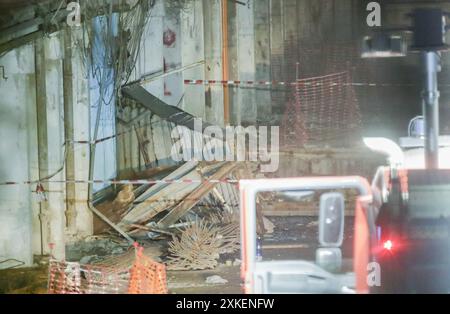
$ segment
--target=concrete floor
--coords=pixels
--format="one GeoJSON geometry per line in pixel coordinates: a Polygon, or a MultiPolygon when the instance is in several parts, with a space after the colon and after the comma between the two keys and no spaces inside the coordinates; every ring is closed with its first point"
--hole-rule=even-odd
{"type": "MultiPolygon", "coordinates": [[[[263,259],[271,260],[300,259],[314,261],[317,238],[317,217],[288,217],[284,218],[271,218],[276,226],[274,233],[265,237],[263,241],[263,259]],[[277,248],[272,246],[280,245],[305,244],[305,247],[277,248]]],[[[213,270],[193,271],[167,271],[167,280],[170,293],[179,294],[242,294],[242,282],[240,278],[240,266],[226,266],[224,261],[235,261],[239,256],[239,251],[229,256],[222,256],[219,267],[213,270]],[[225,278],[229,283],[221,284],[207,284],[205,279],[215,275],[225,278]]],[[[47,293],[47,266],[37,268],[29,269],[20,269],[5,271],[0,271],[0,293],[47,293]]],[[[81,247],[89,251],[84,251],[77,247],[72,248],[71,253],[76,259],[86,255],[100,254],[102,250],[106,252],[116,249],[117,244],[107,240],[103,240],[85,244],[81,247]]],[[[344,243],[344,255],[351,256],[352,232],[352,221],[350,217],[346,224],[347,230],[344,243]]],[[[151,255],[159,256],[160,252],[156,243],[155,252],[147,252],[151,255]]],[[[123,259],[131,264],[133,259],[123,259]]]]}
{"type": "MultiPolygon", "coordinates": [[[[239,266],[221,266],[214,270],[200,271],[169,271],[167,275],[169,292],[175,294],[238,294],[242,293],[240,275],[240,270],[239,266]],[[217,275],[229,281],[227,284],[207,284],[206,279],[210,276],[217,275]]],[[[48,271],[46,267],[40,267],[38,268],[33,268],[9,270],[0,271],[0,294],[47,294],[47,287],[48,271]]]]}
{"type": "Polygon", "coordinates": [[[240,266],[220,266],[214,270],[198,271],[171,271],[167,273],[169,292],[176,294],[241,294],[242,292],[240,273],[240,266]],[[206,284],[207,277],[217,275],[229,281],[225,284],[206,284]]]}

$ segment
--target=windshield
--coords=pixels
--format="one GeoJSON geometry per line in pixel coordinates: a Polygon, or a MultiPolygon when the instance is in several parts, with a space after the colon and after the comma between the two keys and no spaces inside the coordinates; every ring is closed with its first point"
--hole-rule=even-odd
{"type": "MultiPolygon", "coordinates": [[[[257,258],[262,261],[302,260],[316,263],[317,258],[317,249],[325,248],[319,244],[319,225],[320,199],[322,194],[337,191],[299,191],[267,192],[257,194],[257,217],[262,217],[257,219],[258,247],[257,258]]],[[[345,204],[344,233],[342,245],[332,250],[339,249],[342,256],[341,267],[330,270],[334,273],[346,273],[352,271],[353,263],[353,249],[354,215],[355,211],[354,207],[357,191],[351,190],[340,191],[345,197],[345,204]]]]}

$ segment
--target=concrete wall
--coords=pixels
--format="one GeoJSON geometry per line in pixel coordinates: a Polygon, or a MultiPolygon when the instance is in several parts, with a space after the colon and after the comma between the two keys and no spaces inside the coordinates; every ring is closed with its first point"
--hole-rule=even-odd
{"type": "MultiPolygon", "coordinates": [[[[37,39],[33,44],[25,45],[10,52],[0,58],[0,65],[4,66],[9,80],[0,80],[0,101],[1,113],[0,134],[2,138],[0,153],[0,181],[22,182],[39,180],[51,176],[51,180],[59,182],[42,183],[45,193],[45,199],[39,198],[36,192],[37,184],[0,186],[0,260],[15,259],[24,262],[26,267],[33,263],[33,255],[50,254],[59,259],[65,258],[65,242],[92,234],[92,215],[87,207],[87,184],[72,185],[61,183],[69,175],[71,180],[87,180],[89,165],[89,146],[71,143],[73,141],[89,140],[89,103],[87,79],[79,50],[73,49],[78,42],[79,30],[68,31],[74,36],[66,38],[64,31],[54,33],[44,38],[37,39]]],[[[17,264],[16,262],[1,264],[0,268],[6,268],[17,264]]]]}
{"type": "Polygon", "coordinates": [[[290,177],[313,176],[333,176],[356,175],[364,177],[370,180],[373,176],[380,165],[386,164],[385,157],[371,152],[367,149],[324,149],[315,151],[301,150],[293,154],[285,153],[281,153],[279,170],[273,174],[273,177],[285,178],[290,177]]]}
{"type": "MultiPolygon", "coordinates": [[[[8,77],[7,81],[0,79],[0,121],[0,135],[2,139],[0,143],[0,175],[1,181],[26,181],[33,175],[36,179],[37,163],[36,105],[35,90],[35,81],[34,50],[33,45],[26,45],[7,54],[0,58],[0,64],[4,66],[8,77]]],[[[32,233],[32,221],[33,213],[36,209],[35,205],[32,200],[31,186],[23,185],[0,186],[0,261],[8,259],[16,259],[28,265],[32,263],[33,252],[32,233]]],[[[0,264],[0,268],[17,265],[16,261],[0,264]]]]}
{"type": "MultiPolygon", "coordinates": [[[[206,1],[198,0],[190,2],[183,10],[175,10],[165,5],[164,1],[158,0],[152,10],[150,19],[143,36],[137,64],[130,81],[146,78],[143,85],[148,91],[168,104],[179,107],[187,112],[212,123],[223,125],[224,116],[223,109],[223,91],[221,86],[208,88],[203,85],[184,85],[184,80],[195,79],[221,79],[220,1],[206,1]],[[210,19],[210,15],[219,17],[219,21],[210,19]]],[[[125,134],[118,137],[118,169],[121,177],[129,177],[135,175],[137,171],[159,166],[170,166],[175,164],[171,157],[171,151],[174,141],[171,136],[174,125],[164,121],[138,105],[124,101],[119,109],[118,133],[125,134]],[[144,153],[140,147],[137,131],[144,143],[144,153]]]]}
{"type": "MultiPolygon", "coordinates": [[[[203,31],[202,8],[202,1],[196,1],[194,6],[185,12],[166,12],[167,8],[164,1],[157,0],[151,12],[151,16],[144,32],[135,69],[132,74],[130,81],[135,81],[145,78],[144,88],[154,95],[170,105],[179,107],[202,118],[205,118],[204,94],[202,95],[202,88],[185,89],[183,82],[185,75],[180,69],[193,63],[203,60],[203,36],[197,33],[203,31]],[[186,97],[187,92],[191,97],[186,97]],[[166,34],[166,45],[164,38],[166,34]],[[184,18],[180,19],[183,13],[184,18]]],[[[118,133],[122,135],[117,138],[118,163],[119,176],[125,178],[134,176],[137,172],[153,167],[175,165],[170,156],[172,145],[171,133],[174,126],[162,120],[137,104],[128,102],[124,100],[119,109],[117,123],[118,133]]],[[[200,66],[191,69],[191,73],[202,73],[204,67],[200,66]]]]}

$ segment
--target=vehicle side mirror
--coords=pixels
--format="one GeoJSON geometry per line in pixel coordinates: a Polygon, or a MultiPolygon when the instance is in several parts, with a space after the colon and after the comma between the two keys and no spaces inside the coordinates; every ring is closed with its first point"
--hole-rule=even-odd
{"type": "Polygon", "coordinates": [[[320,248],[316,250],[316,264],[326,270],[333,273],[335,272],[339,272],[341,270],[342,266],[342,252],[340,248],[320,248]]]}
{"type": "Polygon", "coordinates": [[[321,196],[320,201],[319,231],[319,242],[322,247],[333,248],[339,247],[343,244],[344,225],[345,209],[343,193],[326,193],[321,196]]]}

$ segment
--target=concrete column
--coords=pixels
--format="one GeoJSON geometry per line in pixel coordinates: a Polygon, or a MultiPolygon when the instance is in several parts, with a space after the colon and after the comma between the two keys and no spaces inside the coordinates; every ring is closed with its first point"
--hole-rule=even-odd
{"type": "MultiPolygon", "coordinates": [[[[36,83],[35,87],[36,95],[36,112],[37,128],[38,150],[38,178],[44,178],[48,176],[48,158],[47,125],[46,79],[45,58],[44,39],[40,38],[35,42],[35,59],[36,83]]],[[[35,253],[44,255],[49,253],[49,223],[48,206],[47,202],[42,201],[38,203],[39,209],[38,213],[33,217],[35,222],[33,232],[34,232],[33,237],[34,241],[38,240],[40,241],[35,243],[35,253]]],[[[48,191],[48,185],[43,183],[43,187],[48,191]]]]}
{"type": "MultiPolygon", "coordinates": [[[[37,148],[35,110],[36,110],[35,85],[34,50],[32,45],[26,45],[12,51],[0,58],[0,65],[4,66],[8,80],[0,79],[0,128],[0,173],[1,181],[28,181],[31,175],[36,175],[37,165],[30,162],[36,162],[37,148]]],[[[26,267],[32,265],[33,260],[32,237],[32,216],[33,212],[32,197],[32,186],[24,185],[0,186],[0,260],[13,259],[24,262],[26,267]]],[[[0,268],[5,268],[17,265],[16,261],[0,264],[0,268]]]]}
{"type": "MultiPolygon", "coordinates": [[[[298,31],[300,20],[304,21],[305,21],[309,11],[301,11],[300,9],[301,14],[298,13],[298,7],[301,3],[301,1],[293,0],[283,0],[282,12],[284,25],[283,35],[284,43],[284,75],[283,80],[288,81],[294,81],[296,78],[296,63],[300,61],[298,53],[299,48],[298,43],[299,38],[298,31]],[[300,19],[299,16],[303,17],[300,19]]],[[[302,28],[306,29],[305,23],[303,21],[302,28]]],[[[306,1],[306,3],[313,5],[312,1],[306,1]]]]}
{"type": "MultiPolygon", "coordinates": [[[[284,17],[282,8],[284,0],[270,0],[270,48],[271,80],[283,81],[284,57],[284,17]]],[[[281,120],[284,108],[286,94],[282,92],[271,92],[272,102],[272,113],[277,116],[277,120],[281,120]]]]}
{"type": "MultiPolygon", "coordinates": [[[[182,66],[185,67],[203,60],[205,56],[204,47],[203,8],[203,3],[201,0],[197,0],[191,3],[190,3],[187,9],[181,12],[181,42],[182,66]]],[[[184,87],[183,111],[184,110],[200,118],[205,119],[206,117],[205,104],[205,87],[202,85],[188,85],[184,87]]],[[[204,79],[205,75],[205,66],[201,65],[182,72],[183,79],[204,79]]]]}
{"type": "MultiPolygon", "coordinates": [[[[227,10],[228,16],[228,63],[229,67],[228,70],[229,80],[236,80],[239,78],[238,45],[237,22],[237,6],[240,5],[233,1],[227,1],[228,6],[227,10]]],[[[230,116],[230,125],[237,125],[240,120],[240,113],[238,105],[239,98],[238,97],[238,88],[234,87],[228,89],[229,100],[230,116]]]]}
{"type": "MultiPolygon", "coordinates": [[[[47,106],[47,143],[48,161],[47,172],[52,175],[58,171],[64,163],[64,150],[63,146],[65,141],[64,134],[64,99],[62,79],[63,75],[62,68],[63,49],[60,32],[44,39],[44,50],[46,74],[46,86],[45,86],[47,106]]],[[[48,186],[48,207],[50,218],[49,225],[50,229],[49,242],[55,244],[53,255],[57,258],[62,260],[65,256],[65,242],[64,235],[66,223],[65,218],[65,184],[57,183],[50,183],[48,186]]],[[[58,181],[65,181],[65,175],[64,170],[55,175],[52,179],[58,181]]],[[[45,127],[40,124],[39,127],[45,127]]]]}
{"type": "MultiPolygon", "coordinates": [[[[205,80],[222,80],[222,31],[221,4],[221,0],[203,0],[204,35],[205,65],[205,80]]],[[[221,126],[224,126],[224,98],[222,86],[206,86],[206,118],[207,122],[221,126]]]]}
{"type": "MultiPolygon", "coordinates": [[[[255,35],[254,10],[255,0],[250,0],[247,7],[242,5],[237,6],[238,57],[239,67],[239,80],[244,81],[252,80],[253,82],[256,78],[255,71],[255,35]]],[[[240,114],[240,121],[236,121],[240,124],[245,125],[255,125],[257,121],[257,110],[254,87],[247,88],[242,86],[239,90],[238,103],[240,114]]]]}
{"type": "MultiPolygon", "coordinates": [[[[73,85],[72,48],[72,34],[70,28],[66,27],[62,32],[64,36],[64,49],[63,72],[64,104],[64,122],[66,145],[65,143],[66,154],[65,167],[67,180],[72,182],[75,178],[74,155],[74,135],[73,116],[74,112],[73,107],[73,85]]],[[[76,185],[73,183],[66,183],[66,215],[68,232],[74,234],[76,233],[76,220],[75,195],[76,185]]]]}
{"type": "MultiPolygon", "coordinates": [[[[163,66],[165,72],[181,68],[182,64],[182,43],[181,20],[181,12],[177,9],[169,8],[167,3],[165,3],[165,16],[163,20],[163,66]]],[[[175,73],[163,78],[163,96],[161,99],[168,104],[174,106],[178,106],[182,101],[184,84],[183,83],[183,75],[181,72],[175,73]]]]}
{"type": "MultiPolygon", "coordinates": [[[[255,53],[255,77],[257,81],[270,81],[271,74],[270,65],[270,0],[259,0],[255,2],[254,12],[255,16],[255,37],[254,41],[255,45],[254,49],[255,53]]],[[[269,125],[273,118],[272,116],[271,99],[271,94],[270,90],[265,90],[261,88],[256,91],[257,121],[263,125],[269,125]]]]}
{"type": "MultiPolygon", "coordinates": [[[[61,38],[59,32],[47,37],[36,40],[36,101],[37,111],[39,154],[39,178],[43,179],[53,175],[52,180],[65,181],[65,170],[59,171],[64,164],[64,107],[63,84],[63,68],[62,64],[63,50],[61,38]]],[[[65,258],[65,184],[57,183],[46,183],[42,185],[46,191],[47,200],[40,203],[40,222],[42,226],[42,231],[34,230],[33,237],[42,237],[41,249],[43,254],[51,254],[50,244],[54,244],[53,255],[60,260],[65,258]]]]}
{"type": "MultiPolygon", "coordinates": [[[[82,29],[78,28],[71,28],[66,30],[71,34],[65,38],[71,42],[65,42],[66,52],[70,51],[70,53],[65,55],[65,69],[64,78],[69,82],[70,90],[66,90],[65,98],[72,104],[72,135],[66,134],[67,140],[89,140],[89,118],[90,114],[89,83],[87,75],[87,70],[84,66],[82,59],[81,51],[77,45],[82,40],[82,29]]],[[[70,231],[72,237],[75,233],[80,239],[93,234],[93,214],[89,209],[87,204],[88,198],[88,184],[75,184],[73,187],[74,194],[72,194],[75,214],[74,225],[70,231]]],[[[74,180],[85,181],[89,179],[89,163],[90,149],[89,145],[81,144],[73,144],[73,160],[71,164],[73,168],[72,172],[74,180]]],[[[67,192],[68,204],[72,203],[69,196],[72,195],[67,192]]],[[[70,166],[67,163],[66,167],[70,166]]]]}

